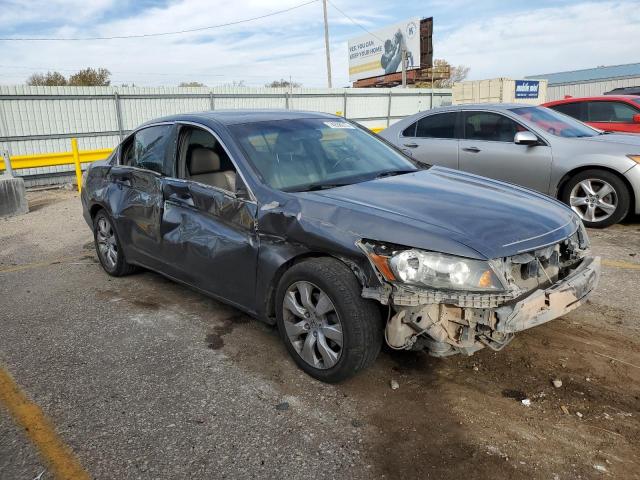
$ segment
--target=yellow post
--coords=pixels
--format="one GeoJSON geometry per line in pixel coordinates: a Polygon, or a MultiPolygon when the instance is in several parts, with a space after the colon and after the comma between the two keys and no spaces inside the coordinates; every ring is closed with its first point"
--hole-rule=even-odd
{"type": "Polygon", "coordinates": [[[75,166],[75,171],[76,175],[78,192],[81,192],[82,186],[82,174],[80,162],[80,157],[77,138],[71,138],[71,144],[73,159],[75,166]]]}

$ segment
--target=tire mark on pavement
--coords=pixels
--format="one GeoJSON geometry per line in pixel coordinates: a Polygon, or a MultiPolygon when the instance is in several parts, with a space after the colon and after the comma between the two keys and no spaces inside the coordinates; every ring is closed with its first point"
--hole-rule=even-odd
{"type": "Polygon", "coordinates": [[[91,255],[86,253],[84,254],[70,257],[66,257],[54,259],[38,262],[29,263],[2,268],[0,268],[0,274],[5,273],[9,273],[32,269],[37,268],[50,266],[55,264],[66,263],[84,259],[88,259],[95,258],[91,255]]]}

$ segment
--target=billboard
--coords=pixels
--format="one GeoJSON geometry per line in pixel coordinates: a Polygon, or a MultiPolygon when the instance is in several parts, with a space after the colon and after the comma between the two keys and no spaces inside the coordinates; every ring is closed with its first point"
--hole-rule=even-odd
{"type": "Polygon", "coordinates": [[[349,50],[349,77],[352,82],[360,79],[385,75],[402,71],[401,58],[401,53],[404,48],[407,52],[407,69],[420,69],[421,56],[420,47],[420,18],[413,18],[349,40],[348,44],[349,50]]]}

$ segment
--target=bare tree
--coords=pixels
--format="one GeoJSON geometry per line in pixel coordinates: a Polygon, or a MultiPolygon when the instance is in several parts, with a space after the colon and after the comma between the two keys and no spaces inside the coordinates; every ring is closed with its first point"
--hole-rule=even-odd
{"type": "Polygon", "coordinates": [[[68,84],[72,86],[110,86],[110,77],[111,73],[106,69],[102,68],[94,69],[89,67],[74,74],[69,77],[68,84]]]}
{"type": "Polygon", "coordinates": [[[265,87],[272,88],[298,88],[302,86],[302,83],[288,81],[284,79],[279,79],[281,80],[275,80],[269,83],[265,84],[265,87]]]}
{"type": "Polygon", "coordinates": [[[181,82],[179,85],[179,87],[206,87],[206,85],[202,83],[195,81],[191,81],[193,82],[181,82]]]}
{"type": "Polygon", "coordinates": [[[226,82],[222,84],[222,86],[233,87],[246,87],[245,81],[243,80],[233,80],[230,82],[226,82]]]}
{"type": "Polygon", "coordinates": [[[63,86],[68,84],[67,79],[60,72],[55,71],[53,72],[47,72],[46,74],[40,73],[35,73],[30,76],[26,81],[27,85],[36,86],[63,86]]]}
{"type": "Polygon", "coordinates": [[[461,82],[467,78],[470,68],[463,65],[453,66],[450,63],[443,59],[434,59],[434,69],[444,69],[449,68],[450,74],[449,78],[434,80],[434,88],[451,88],[454,83],[461,82]]]}

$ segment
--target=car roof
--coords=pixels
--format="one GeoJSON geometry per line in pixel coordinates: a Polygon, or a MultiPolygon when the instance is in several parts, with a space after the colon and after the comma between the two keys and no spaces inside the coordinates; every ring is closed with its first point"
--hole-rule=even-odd
{"type": "Polygon", "coordinates": [[[144,125],[156,123],[178,121],[189,121],[205,124],[218,124],[229,125],[269,121],[304,119],[314,118],[323,119],[329,119],[342,118],[335,115],[319,112],[301,111],[281,109],[237,109],[233,110],[217,110],[180,114],[164,117],[147,122],[144,125]]]}
{"type": "Polygon", "coordinates": [[[637,95],[600,95],[602,96],[580,97],[571,97],[553,101],[547,102],[543,105],[568,103],[577,102],[581,102],[597,100],[598,101],[604,100],[613,101],[617,100],[620,101],[635,101],[640,97],[637,95]]]}
{"type": "Polygon", "coordinates": [[[449,105],[428,110],[418,113],[433,112],[439,112],[463,110],[491,109],[492,110],[508,110],[513,108],[530,107],[534,107],[537,105],[533,105],[521,103],[474,103],[472,104],[467,104],[449,105]]]}

